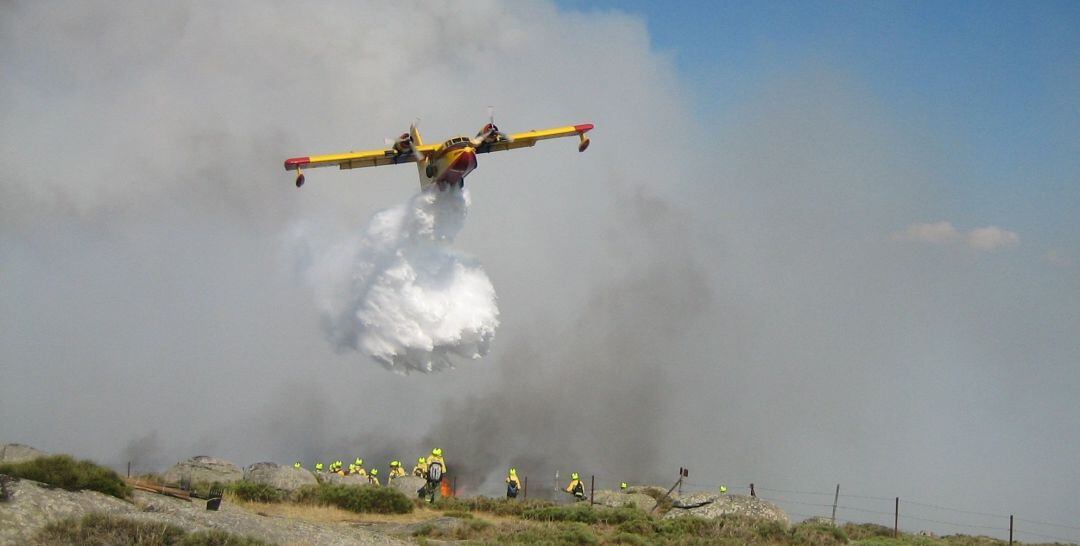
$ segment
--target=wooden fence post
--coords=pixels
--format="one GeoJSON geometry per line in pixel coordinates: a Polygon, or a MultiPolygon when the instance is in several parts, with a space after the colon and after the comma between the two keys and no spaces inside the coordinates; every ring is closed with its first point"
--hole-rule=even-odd
{"type": "Polygon", "coordinates": [[[894,538],[898,538],[898,524],[899,502],[899,497],[896,497],[895,501],[894,522],[894,538]]]}
{"type": "Polygon", "coordinates": [[[836,513],[838,501],[838,497],[840,488],[840,484],[837,484],[834,499],[834,503],[832,509],[832,523],[834,527],[836,524],[836,513]]]}
{"type": "Polygon", "coordinates": [[[590,505],[594,505],[595,481],[595,475],[591,475],[590,496],[590,505]]]}

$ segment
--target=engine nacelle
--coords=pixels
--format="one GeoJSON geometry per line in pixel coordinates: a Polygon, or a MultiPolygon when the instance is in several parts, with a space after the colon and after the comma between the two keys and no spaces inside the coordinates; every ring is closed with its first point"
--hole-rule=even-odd
{"type": "Polygon", "coordinates": [[[399,155],[404,154],[411,153],[413,148],[412,136],[408,133],[404,133],[395,140],[393,147],[394,151],[399,155]]]}

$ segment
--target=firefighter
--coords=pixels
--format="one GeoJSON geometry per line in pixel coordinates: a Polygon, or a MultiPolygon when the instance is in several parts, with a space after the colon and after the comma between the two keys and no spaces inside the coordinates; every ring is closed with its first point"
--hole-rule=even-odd
{"type": "Polygon", "coordinates": [[[581,481],[578,473],[575,472],[571,474],[571,480],[565,491],[574,495],[575,499],[579,501],[585,500],[585,496],[583,483],[581,481]]]}
{"type": "Polygon", "coordinates": [[[363,467],[363,459],[357,457],[353,464],[353,474],[355,474],[363,477],[367,477],[368,473],[363,467]]]}
{"type": "Polygon", "coordinates": [[[437,491],[441,483],[446,472],[446,464],[442,454],[441,448],[434,448],[426,460],[427,466],[426,482],[424,487],[419,492],[421,498],[427,497],[428,503],[433,503],[437,491]]]}
{"type": "Polygon", "coordinates": [[[374,468],[369,471],[367,475],[368,483],[377,486],[381,486],[378,477],[378,468],[374,468]]]}
{"type": "Polygon", "coordinates": [[[516,468],[510,468],[506,479],[507,489],[506,495],[508,499],[516,498],[521,487],[521,483],[517,475],[516,468]]]}
{"type": "Polygon", "coordinates": [[[402,465],[400,461],[395,460],[390,463],[391,470],[388,476],[388,480],[391,480],[395,478],[400,477],[406,476],[406,472],[402,465]]]}
{"type": "Polygon", "coordinates": [[[413,476],[421,478],[426,478],[427,466],[425,457],[419,457],[417,460],[417,465],[413,468],[412,472],[413,476]]]}

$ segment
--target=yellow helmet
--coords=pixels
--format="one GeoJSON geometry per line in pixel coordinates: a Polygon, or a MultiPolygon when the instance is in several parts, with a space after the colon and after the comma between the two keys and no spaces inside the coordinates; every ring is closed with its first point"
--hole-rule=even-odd
{"type": "Polygon", "coordinates": [[[579,478],[579,474],[575,472],[571,474],[571,479],[574,480],[578,480],[579,478]]]}
{"type": "Polygon", "coordinates": [[[373,475],[373,476],[378,474],[378,470],[379,469],[375,468],[371,470],[370,469],[370,474],[373,475]]]}
{"type": "Polygon", "coordinates": [[[625,482],[621,482],[620,484],[620,488],[624,490],[628,488],[628,484],[625,482]]]}
{"type": "Polygon", "coordinates": [[[441,448],[434,448],[432,451],[432,455],[438,457],[442,456],[442,452],[441,448]]]}
{"type": "Polygon", "coordinates": [[[727,490],[726,486],[722,485],[721,485],[719,489],[722,494],[726,493],[727,491],[727,490]]]}
{"type": "Polygon", "coordinates": [[[357,466],[361,466],[363,465],[363,461],[361,458],[357,457],[354,462],[355,465],[357,466]]]}
{"type": "Polygon", "coordinates": [[[417,460],[418,464],[422,464],[426,463],[426,461],[425,457],[417,457],[419,458],[417,460]]]}
{"type": "Polygon", "coordinates": [[[512,475],[516,475],[516,468],[510,468],[509,470],[509,474],[512,475]]]}
{"type": "Polygon", "coordinates": [[[395,467],[400,466],[400,462],[396,460],[392,461],[391,461],[390,465],[391,467],[395,467]]]}

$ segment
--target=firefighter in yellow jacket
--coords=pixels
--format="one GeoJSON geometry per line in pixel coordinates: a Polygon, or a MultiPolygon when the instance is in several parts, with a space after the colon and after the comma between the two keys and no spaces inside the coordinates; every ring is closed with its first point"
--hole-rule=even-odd
{"type": "Polygon", "coordinates": [[[516,468],[510,468],[507,476],[505,480],[507,487],[506,495],[508,499],[516,498],[521,488],[521,483],[517,475],[516,468]]]}
{"type": "Polygon", "coordinates": [[[585,499],[584,486],[580,479],[579,474],[575,472],[571,474],[571,480],[565,490],[565,491],[574,495],[575,499],[580,501],[585,499]]]}
{"type": "Polygon", "coordinates": [[[427,465],[425,457],[419,457],[417,460],[417,465],[413,468],[412,472],[413,476],[426,479],[427,465]]]}
{"type": "Polygon", "coordinates": [[[406,476],[406,472],[400,461],[396,460],[390,462],[390,471],[388,475],[388,480],[391,480],[395,478],[400,477],[406,476]]]}
{"type": "Polygon", "coordinates": [[[351,465],[353,469],[352,473],[363,477],[367,477],[368,473],[363,467],[363,459],[357,457],[352,465],[351,465]]]}
{"type": "Polygon", "coordinates": [[[421,498],[426,498],[429,503],[434,502],[435,495],[439,488],[447,469],[441,448],[434,448],[426,460],[427,473],[425,486],[418,492],[421,498]]]}
{"type": "Polygon", "coordinates": [[[373,468],[368,472],[367,477],[369,484],[377,486],[381,486],[378,477],[378,468],[373,468]]]}

